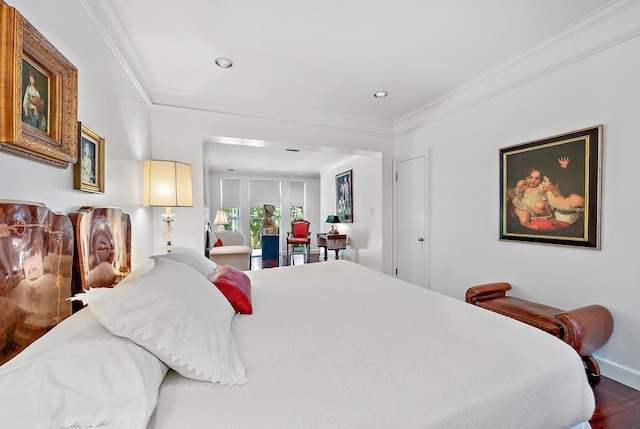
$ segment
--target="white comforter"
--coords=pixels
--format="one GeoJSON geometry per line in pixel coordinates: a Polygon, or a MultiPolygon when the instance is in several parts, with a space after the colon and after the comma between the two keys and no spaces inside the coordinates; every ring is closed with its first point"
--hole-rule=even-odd
{"type": "Polygon", "coordinates": [[[234,331],[250,380],[246,385],[232,387],[188,380],[170,370],[162,385],[156,410],[148,425],[148,429],[182,429],[213,428],[230,429],[371,428],[491,428],[567,428],[588,420],[594,408],[594,398],[578,355],[565,343],[542,331],[466,303],[400,281],[344,260],[250,272],[254,315],[236,315],[234,331]]]}

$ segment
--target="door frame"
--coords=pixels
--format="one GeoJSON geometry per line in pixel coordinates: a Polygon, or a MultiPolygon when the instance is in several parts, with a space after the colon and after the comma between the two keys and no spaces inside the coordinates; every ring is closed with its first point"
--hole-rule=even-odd
{"type": "Polygon", "coordinates": [[[425,186],[425,223],[424,227],[425,251],[425,272],[424,287],[429,290],[430,256],[429,258],[431,245],[429,224],[430,226],[430,206],[429,202],[430,188],[430,152],[428,148],[426,151],[415,152],[393,160],[393,174],[392,178],[393,184],[393,208],[392,212],[393,220],[393,226],[392,249],[393,259],[392,276],[397,278],[398,254],[398,183],[397,178],[398,168],[398,164],[418,158],[424,157],[425,177],[426,181],[425,186]]]}

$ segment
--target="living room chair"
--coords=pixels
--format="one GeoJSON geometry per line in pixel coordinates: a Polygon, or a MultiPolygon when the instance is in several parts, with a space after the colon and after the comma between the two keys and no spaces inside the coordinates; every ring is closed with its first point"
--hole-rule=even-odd
{"type": "Polygon", "coordinates": [[[287,261],[289,258],[289,246],[291,246],[291,254],[296,246],[304,246],[306,250],[305,257],[305,262],[308,262],[310,251],[310,233],[309,228],[310,222],[303,220],[297,220],[292,223],[291,231],[287,233],[287,261]]]}
{"type": "Polygon", "coordinates": [[[230,265],[243,271],[250,270],[251,252],[251,247],[243,244],[243,237],[240,232],[228,231],[215,231],[208,230],[208,240],[209,246],[205,251],[205,255],[218,264],[230,265]]]}

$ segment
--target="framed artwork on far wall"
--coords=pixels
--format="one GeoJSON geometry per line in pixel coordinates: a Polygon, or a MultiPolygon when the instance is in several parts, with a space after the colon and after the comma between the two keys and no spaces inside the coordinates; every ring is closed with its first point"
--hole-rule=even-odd
{"type": "Polygon", "coordinates": [[[78,121],[78,142],[79,152],[78,161],[75,165],[74,170],[74,189],[90,192],[99,193],[104,193],[104,149],[105,139],[97,133],[78,121]]]}
{"type": "Polygon", "coordinates": [[[601,183],[602,149],[602,125],[592,127],[500,149],[500,240],[510,240],[536,243],[600,249],[601,183]]]}
{"type": "Polygon", "coordinates": [[[0,95],[0,150],[16,155],[28,158],[59,167],[66,168],[77,160],[77,87],[78,73],[76,68],[36,29],[14,8],[0,1],[0,26],[2,33],[0,40],[0,80],[2,88],[0,95]]]}
{"type": "Polygon", "coordinates": [[[350,170],[337,175],[335,181],[336,187],[336,212],[341,222],[346,223],[353,223],[353,202],[352,179],[352,170],[350,170]]]}

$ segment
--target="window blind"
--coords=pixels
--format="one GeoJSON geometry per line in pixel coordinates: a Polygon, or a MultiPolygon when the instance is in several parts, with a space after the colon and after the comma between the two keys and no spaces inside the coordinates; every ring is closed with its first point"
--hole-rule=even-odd
{"type": "Polygon", "coordinates": [[[220,182],[221,190],[221,203],[222,207],[240,207],[240,179],[227,178],[223,178],[220,182]]]}
{"type": "Polygon", "coordinates": [[[255,179],[253,180],[249,180],[249,191],[250,207],[261,207],[265,204],[271,204],[277,207],[280,207],[280,192],[281,184],[280,180],[263,180],[255,179]]]}

